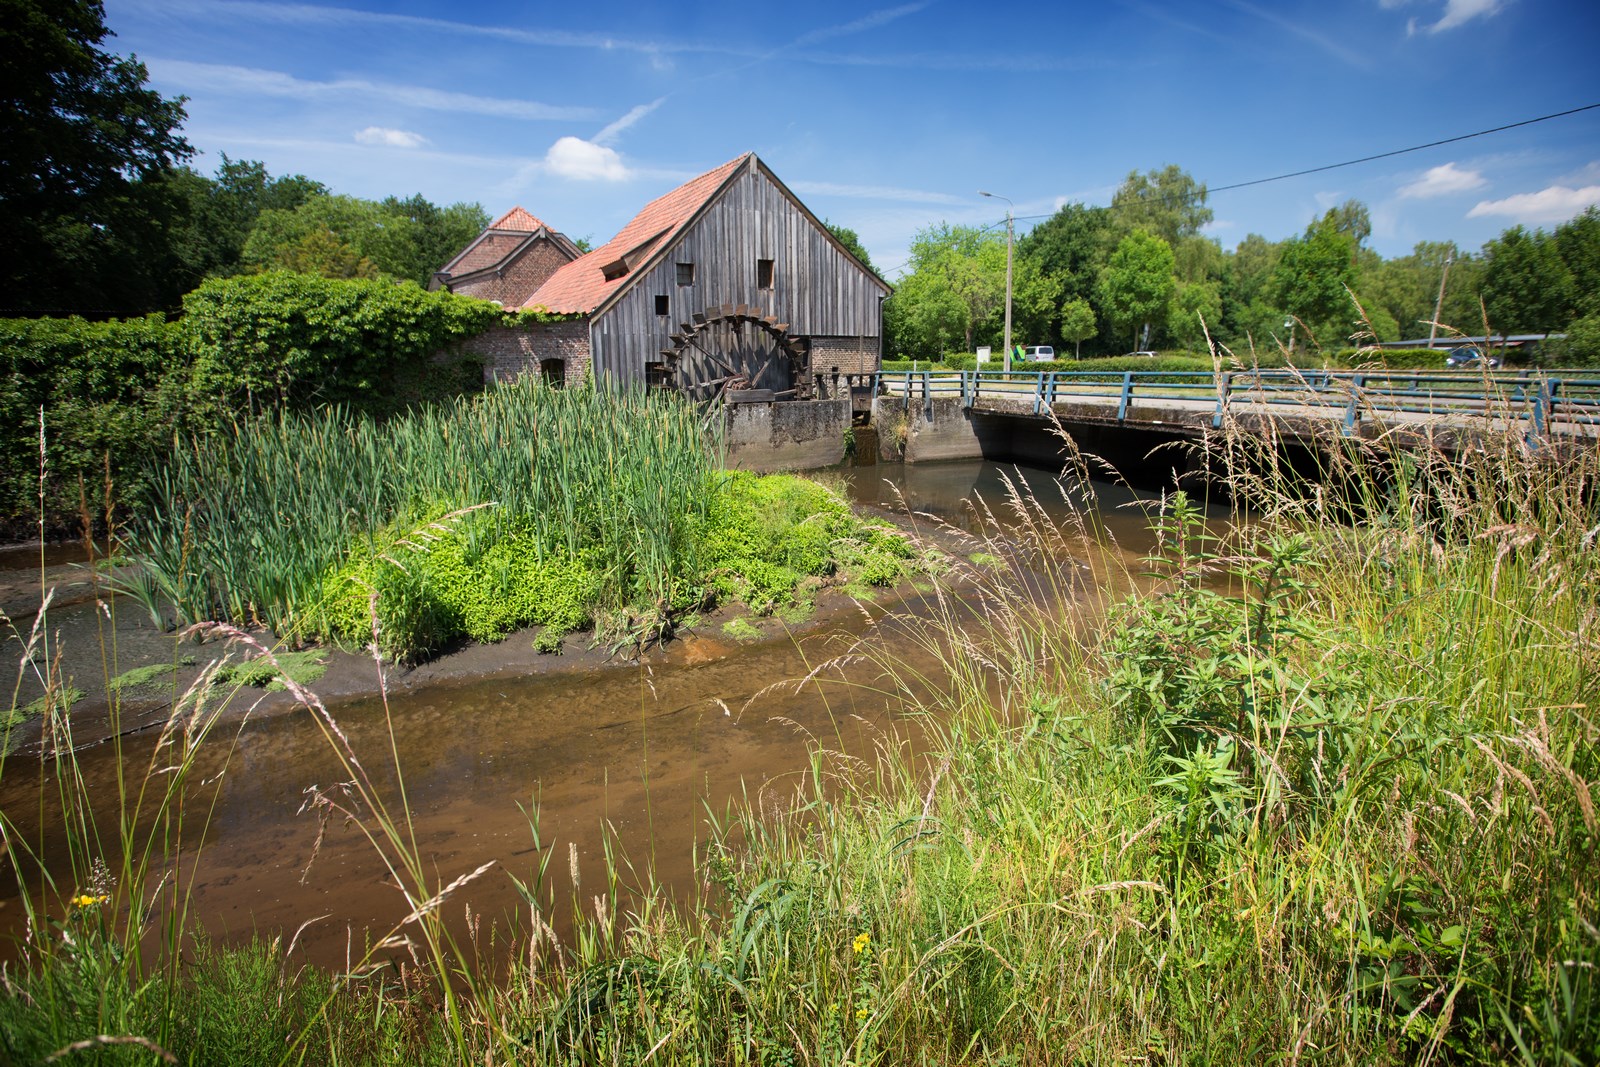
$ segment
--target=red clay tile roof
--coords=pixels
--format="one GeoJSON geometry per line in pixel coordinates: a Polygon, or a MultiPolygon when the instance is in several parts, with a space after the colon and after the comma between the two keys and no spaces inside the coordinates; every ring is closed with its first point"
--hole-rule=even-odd
{"type": "Polygon", "coordinates": [[[522,207],[516,206],[488,226],[479,237],[438,273],[451,277],[459,277],[499,265],[528,239],[528,235],[549,227],[522,207]]]}
{"type": "Polygon", "coordinates": [[[521,206],[516,206],[490,225],[487,229],[494,230],[512,230],[527,233],[531,233],[546,227],[542,221],[528,213],[521,206]]]}
{"type": "Polygon", "coordinates": [[[649,243],[647,254],[670,245],[684,225],[721,189],[726,180],[753,155],[745,154],[695,178],[646,205],[612,240],[558,269],[522,306],[530,308],[540,306],[559,313],[590,313],[637,277],[640,264],[630,257],[629,272],[608,282],[602,269],[649,243]]]}

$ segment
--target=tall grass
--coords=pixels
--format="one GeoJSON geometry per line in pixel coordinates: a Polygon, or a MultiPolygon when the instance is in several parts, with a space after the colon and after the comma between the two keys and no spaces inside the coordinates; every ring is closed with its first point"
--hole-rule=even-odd
{"type": "Polygon", "coordinates": [[[327,633],[325,579],[354,558],[417,548],[431,523],[482,508],[463,529],[472,558],[512,535],[525,557],[587,561],[612,605],[651,604],[676,597],[698,568],[692,531],[711,500],[720,445],[692,408],[674,397],[635,390],[554,389],[528,377],[477,396],[379,423],[332,409],[310,414],[281,413],[236,424],[227,435],[186,439],[156,473],[132,538],[153,598],[166,598],[185,623],[213,619],[266,624],[279,633],[327,633]]]}
{"type": "Polygon", "coordinates": [[[215,618],[264,623],[284,634],[308,626],[325,598],[324,579],[359,546],[386,551],[409,531],[462,509],[495,505],[473,521],[472,538],[490,542],[515,529],[535,555],[591,556],[597,561],[607,590],[618,603],[651,603],[670,596],[696,566],[689,529],[708,504],[718,463],[719,442],[690,406],[658,392],[555,389],[527,377],[472,398],[423,409],[383,424],[333,408],[306,415],[285,413],[235,424],[227,434],[182,441],[156,475],[133,532],[138,558],[185,623],[215,618]]]}
{"type": "MultiPolygon", "coordinates": [[[[943,665],[934,687],[891,648],[874,655],[934,740],[920,757],[889,735],[870,761],[819,750],[806,783],[785,805],[768,798],[726,821],[705,864],[708,915],[690,919],[651,903],[620,922],[612,951],[562,954],[516,975],[501,995],[515,1032],[533,1034],[534,1057],[582,1062],[761,1063],[1439,1062],[1589,1064],[1600,1055],[1600,926],[1596,895],[1600,734],[1592,708],[1600,679],[1597,468],[1593,452],[1558,454],[1507,436],[1461,451],[1407,437],[1330,448],[1342,492],[1317,494],[1258,455],[1238,471],[1267,517],[1217,540],[1181,496],[1165,508],[1148,573],[1123,576],[1140,591],[1108,614],[1073,596],[1083,573],[1073,558],[1098,531],[1087,517],[1055,522],[1020,493],[1003,502],[959,589],[904,625],[943,665]]],[[[1249,444],[1225,432],[1211,443],[1219,462],[1244,459],[1249,444]]]]}

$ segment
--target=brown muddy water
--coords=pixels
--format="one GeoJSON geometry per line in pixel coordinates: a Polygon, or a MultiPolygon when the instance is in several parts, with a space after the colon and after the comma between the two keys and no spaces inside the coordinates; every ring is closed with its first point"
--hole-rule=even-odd
{"type": "MultiPolygon", "coordinates": [[[[576,847],[582,900],[604,890],[608,849],[627,886],[653,879],[680,899],[693,896],[696,854],[704,855],[710,815],[724,816],[743,802],[786,805],[809,770],[815,745],[866,755],[877,744],[914,743],[899,700],[885,695],[880,670],[866,659],[791,685],[864,641],[915,670],[934,670],[890,624],[869,623],[891,611],[918,611],[915,594],[906,602],[839,611],[799,633],[742,645],[715,632],[689,636],[646,663],[442,684],[390,695],[334,705],[332,713],[396,809],[401,771],[416,844],[436,887],[491,861],[496,865],[453,897],[445,912],[459,928],[467,904],[490,922],[526,922],[526,909],[509,875],[531,884],[545,856],[547,916],[561,917],[573,900],[568,851],[576,847]],[[540,849],[528,821],[536,812],[540,849]]],[[[204,849],[179,874],[190,893],[189,916],[219,938],[299,934],[298,949],[311,962],[343,968],[411,910],[359,828],[334,818],[318,845],[319,817],[303,808],[311,790],[334,791],[346,775],[313,715],[303,711],[221,723],[205,744],[191,782],[184,834],[189,859],[203,827],[204,849]]],[[[1020,480],[1048,510],[1067,508],[1051,474],[982,462],[860,468],[843,476],[861,506],[916,513],[918,523],[970,528],[969,502],[977,494],[1004,514],[1005,477],[1020,480]]],[[[54,772],[32,756],[9,759],[0,786],[0,811],[58,870],[62,848],[54,772]]],[[[1148,551],[1147,498],[1101,485],[1100,515],[1128,561],[1148,551]]],[[[103,813],[114,810],[118,766],[114,746],[102,744],[79,753],[78,768],[103,813]]],[[[0,932],[17,932],[22,911],[13,869],[0,873],[0,932]]],[[[121,763],[125,776],[137,781],[152,763],[153,736],[125,738],[121,763]]]]}

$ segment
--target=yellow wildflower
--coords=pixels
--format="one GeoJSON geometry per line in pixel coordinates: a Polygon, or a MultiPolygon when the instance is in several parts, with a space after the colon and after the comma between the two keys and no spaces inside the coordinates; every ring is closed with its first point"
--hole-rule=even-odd
{"type": "Polygon", "coordinates": [[[110,900],[109,895],[105,895],[95,896],[87,894],[81,894],[71,899],[70,904],[79,908],[87,908],[106,903],[110,900]]]}
{"type": "Polygon", "coordinates": [[[862,932],[854,938],[853,947],[854,952],[859,955],[866,950],[870,943],[870,935],[866,932],[862,932]]]}
{"type": "Polygon", "coordinates": [[[867,1018],[868,1014],[868,1010],[865,1007],[857,1009],[856,1018],[859,1020],[863,1020],[867,1018]]]}

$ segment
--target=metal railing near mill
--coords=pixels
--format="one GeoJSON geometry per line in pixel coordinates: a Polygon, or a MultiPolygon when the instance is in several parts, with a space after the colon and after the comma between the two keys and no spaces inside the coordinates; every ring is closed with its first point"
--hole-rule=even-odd
{"type": "Polygon", "coordinates": [[[1164,401],[1212,403],[1211,426],[1221,427],[1231,405],[1293,406],[1303,413],[1309,409],[1338,422],[1344,434],[1356,434],[1362,421],[1398,413],[1466,420],[1488,418],[1521,423],[1528,440],[1535,443],[1557,432],[1593,436],[1600,427],[1600,372],[1446,371],[1352,371],[1273,369],[1211,372],[1157,371],[898,371],[878,373],[873,392],[929,407],[935,397],[959,397],[963,407],[1015,413],[1019,405],[1038,416],[1068,402],[1115,403],[1117,421],[1122,422],[1135,404],[1164,401]]]}

